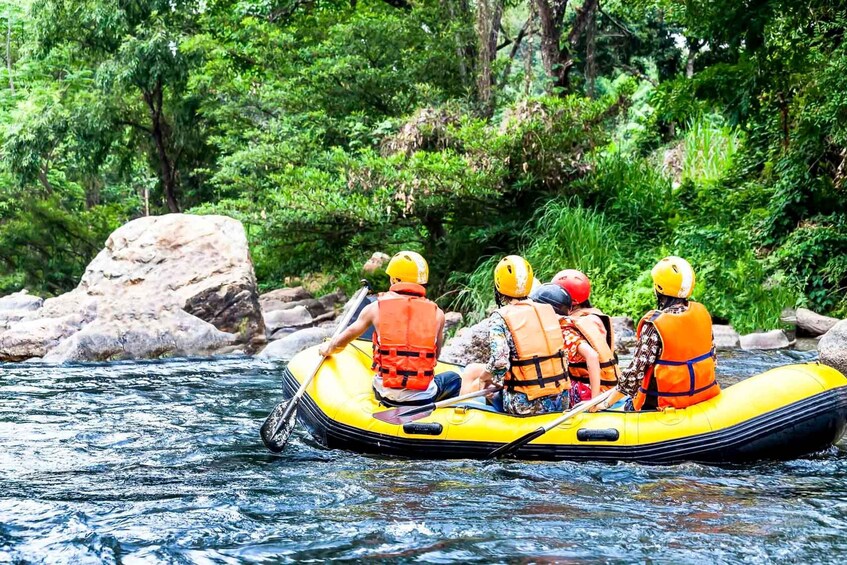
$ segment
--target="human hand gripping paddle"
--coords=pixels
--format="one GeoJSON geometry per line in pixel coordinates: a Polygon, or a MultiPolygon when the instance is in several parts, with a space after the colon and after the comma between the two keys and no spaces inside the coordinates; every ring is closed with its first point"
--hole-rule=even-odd
{"type": "Polygon", "coordinates": [[[373,417],[387,423],[398,425],[403,424],[421,419],[431,415],[434,410],[444,407],[459,403],[466,400],[490,394],[499,390],[499,387],[490,387],[482,390],[470,393],[460,396],[420,406],[402,406],[379,412],[373,414],[373,417]]]}
{"type": "Polygon", "coordinates": [[[594,398],[579,404],[574,408],[547,424],[507,444],[500,447],[489,454],[487,459],[495,459],[510,455],[526,444],[539,437],[573,417],[588,410],[592,407],[601,403],[605,400],[613,395],[616,389],[611,387],[611,389],[594,398]]]}
{"type": "MultiPolygon", "coordinates": [[[[296,408],[305,391],[317,374],[326,357],[321,356],[311,374],[305,379],[291,399],[277,404],[264,422],[260,430],[260,435],[264,444],[270,451],[277,453],[283,450],[296,422],[296,408]]],[[[340,334],[348,325],[352,317],[364,300],[369,290],[367,281],[362,280],[363,286],[354,296],[332,335],[332,339],[340,334]]]]}

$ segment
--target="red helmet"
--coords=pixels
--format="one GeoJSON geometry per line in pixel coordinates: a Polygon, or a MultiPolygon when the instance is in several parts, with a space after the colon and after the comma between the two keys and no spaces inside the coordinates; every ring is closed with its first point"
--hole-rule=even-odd
{"type": "Polygon", "coordinates": [[[585,302],[589,298],[591,290],[591,285],[587,276],[580,271],[572,269],[567,269],[561,271],[554,276],[552,282],[557,284],[568,292],[571,296],[574,303],[580,303],[585,302]]]}

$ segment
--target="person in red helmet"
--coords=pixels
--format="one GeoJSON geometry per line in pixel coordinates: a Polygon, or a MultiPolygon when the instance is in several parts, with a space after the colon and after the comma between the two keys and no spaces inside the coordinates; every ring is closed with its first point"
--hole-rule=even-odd
{"type": "MultiPolygon", "coordinates": [[[[598,356],[601,372],[600,391],[604,391],[616,385],[620,372],[615,348],[614,333],[610,318],[599,309],[593,307],[590,301],[591,284],[587,276],[579,270],[567,269],[556,274],[552,281],[563,289],[571,296],[572,304],[567,320],[567,326],[572,331],[577,331],[588,343],[598,356]]],[[[569,373],[573,386],[572,396],[575,402],[589,399],[597,393],[596,383],[592,386],[589,369],[584,360],[569,363],[569,373]]]]}

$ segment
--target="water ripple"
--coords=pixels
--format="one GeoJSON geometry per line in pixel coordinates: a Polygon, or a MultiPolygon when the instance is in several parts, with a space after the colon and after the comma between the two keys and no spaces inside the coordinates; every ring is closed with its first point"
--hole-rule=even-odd
{"type": "MultiPolygon", "coordinates": [[[[23,364],[1,366],[0,382],[0,563],[263,563],[338,560],[456,562],[706,562],[710,563],[833,562],[847,557],[847,457],[844,446],[807,459],[783,463],[714,467],[692,464],[653,466],[631,464],[439,461],[412,461],[321,450],[299,429],[281,457],[267,453],[258,441],[258,425],[279,397],[280,364],[235,357],[212,360],[190,359],[59,366],[23,364]]],[[[721,381],[726,384],[776,365],[811,359],[813,353],[724,354],[720,366],[721,381]]]]}

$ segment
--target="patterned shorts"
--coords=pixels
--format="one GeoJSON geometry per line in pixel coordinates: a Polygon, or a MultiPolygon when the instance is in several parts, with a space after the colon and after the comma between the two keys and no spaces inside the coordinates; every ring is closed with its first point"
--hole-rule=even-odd
{"type": "Polygon", "coordinates": [[[503,404],[504,411],[509,414],[518,415],[535,415],[556,412],[562,412],[568,409],[570,405],[569,394],[567,390],[560,394],[544,397],[534,400],[529,400],[525,394],[520,392],[511,392],[504,390],[502,394],[503,404]]]}

